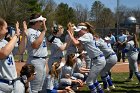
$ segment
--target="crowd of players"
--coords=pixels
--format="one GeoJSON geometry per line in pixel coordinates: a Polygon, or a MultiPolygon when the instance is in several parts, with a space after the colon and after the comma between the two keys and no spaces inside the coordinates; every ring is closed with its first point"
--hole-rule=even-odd
{"type": "Polygon", "coordinates": [[[63,25],[58,24],[54,24],[51,28],[51,34],[46,38],[47,29],[46,26],[46,18],[42,17],[42,15],[38,14],[32,14],[30,18],[28,29],[25,20],[23,23],[23,31],[21,32],[19,28],[19,24],[17,21],[15,28],[15,33],[12,37],[7,39],[8,35],[6,35],[8,27],[6,21],[1,18],[0,21],[0,70],[1,68],[0,77],[0,93],[73,93],[86,84],[91,92],[92,93],[104,93],[105,91],[109,92],[113,89],[115,89],[114,85],[111,78],[111,68],[120,60],[122,55],[122,61],[125,62],[125,58],[127,55],[128,59],[130,72],[127,82],[132,80],[133,72],[136,76],[139,82],[140,80],[140,74],[138,68],[138,63],[139,59],[138,54],[139,54],[138,45],[137,39],[135,34],[131,35],[127,33],[126,35],[122,30],[119,37],[118,35],[116,39],[111,32],[102,39],[98,33],[94,32],[95,28],[87,22],[81,22],[76,26],[70,22],[67,25],[67,33],[65,37],[65,42],[62,42],[61,38],[60,38],[64,31],[63,25]],[[16,54],[22,55],[26,48],[28,55],[26,65],[22,67],[20,72],[20,76],[17,76],[16,68],[14,59],[12,51],[16,54]],[[21,35],[22,37],[17,48],[15,50],[15,46],[21,35]],[[103,83],[103,89],[98,80],[97,80],[99,75],[103,83]],[[50,49],[50,54],[48,57],[48,45],[50,49]],[[39,30],[42,29],[42,31],[39,30]],[[63,52],[66,51],[66,53],[63,52]]]}

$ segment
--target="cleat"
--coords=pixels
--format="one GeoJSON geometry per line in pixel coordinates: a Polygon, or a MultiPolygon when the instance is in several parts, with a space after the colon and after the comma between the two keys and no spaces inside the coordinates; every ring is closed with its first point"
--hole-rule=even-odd
{"type": "Polygon", "coordinates": [[[133,78],[128,78],[124,81],[126,82],[130,82],[133,81],[133,78]]]}
{"type": "Polygon", "coordinates": [[[115,86],[113,85],[111,86],[110,87],[111,90],[115,89],[115,86]]]}
{"type": "Polygon", "coordinates": [[[105,89],[104,90],[105,93],[110,93],[111,92],[109,88],[105,89]]]}
{"type": "Polygon", "coordinates": [[[136,85],[140,85],[140,82],[139,82],[137,83],[136,84],[136,85]]]}

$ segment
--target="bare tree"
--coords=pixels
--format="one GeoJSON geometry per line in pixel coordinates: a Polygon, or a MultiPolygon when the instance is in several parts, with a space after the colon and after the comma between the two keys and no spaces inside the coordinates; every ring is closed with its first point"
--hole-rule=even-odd
{"type": "Polygon", "coordinates": [[[52,0],[46,0],[46,4],[44,10],[43,9],[43,14],[47,19],[47,26],[50,28],[52,26],[53,22],[55,19],[55,10],[57,6],[57,4],[52,0]]]}
{"type": "Polygon", "coordinates": [[[75,5],[75,12],[78,24],[79,22],[83,22],[87,21],[87,20],[89,13],[89,12],[87,7],[83,7],[81,4],[77,3],[75,5]]]}
{"type": "Polygon", "coordinates": [[[100,19],[100,26],[101,28],[105,28],[114,27],[115,25],[114,15],[112,11],[108,8],[104,8],[101,13],[100,17],[99,21],[100,19]]]}
{"type": "Polygon", "coordinates": [[[0,17],[4,18],[9,24],[11,24],[15,23],[18,6],[18,4],[17,6],[18,0],[0,0],[0,17]]]}
{"type": "Polygon", "coordinates": [[[96,21],[95,22],[96,27],[100,27],[100,23],[99,19],[100,21],[100,16],[102,11],[104,7],[104,3],[103,5],[100,1],[95,1],[92,6],[91,8],[90,17],[94,20],[92,21],[96,21]]]}

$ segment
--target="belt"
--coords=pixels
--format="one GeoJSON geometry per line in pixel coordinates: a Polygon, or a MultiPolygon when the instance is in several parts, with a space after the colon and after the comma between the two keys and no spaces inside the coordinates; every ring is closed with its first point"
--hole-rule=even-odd
{"type": "Polygon", "coordinates": [[[39,58],[46,59],[47,57],[48,56],[42,57],[33,56],[33,58],[39,58]]]}
{"type": "Polygon", "coordinates": [[[111,56],[114,55],[116,55],[116,53],[113,53],[109,54],[109,55],[104,58],[107,59],[111,56]]]}
{"type": "Polygon", "coordinates": [[[91,59],[95,60],[99,58],[99,57],[103,57],[105,55],[101,54],[98,56],[91,59]]]}
{"type": "Polygon", "coordinates": [[[12,80],[0,79],[0,82],[5,83],[9,85],[13,85],[16,80],[12,80]]]}

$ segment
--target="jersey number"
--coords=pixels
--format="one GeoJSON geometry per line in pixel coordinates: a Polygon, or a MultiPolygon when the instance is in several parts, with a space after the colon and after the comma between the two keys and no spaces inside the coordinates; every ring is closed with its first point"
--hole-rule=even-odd
{"type": "Polygon", "coordinates": [[[8,57],[7,60],[8,60],[7,64],[9,65],[13,65],[13,62],[12,57],[8,57]]]}
{"type": "Polygon", "coordinates": [[[47,42],[43,41],[43,47],[46,47],[46,43],[47,42]]]}

